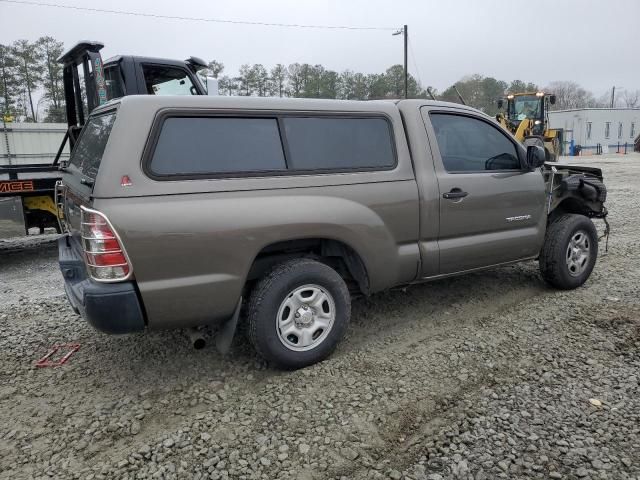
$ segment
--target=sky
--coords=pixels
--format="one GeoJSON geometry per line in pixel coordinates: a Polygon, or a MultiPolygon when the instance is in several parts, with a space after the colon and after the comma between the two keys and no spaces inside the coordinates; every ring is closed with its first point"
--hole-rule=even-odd
{"type": "Polygon", "coordinates": [[[263,63],[268,69],[277,63],[298,63],[321,64],[338,72],[347,69],[368,73],[380,72],[404,59],[402,36],[392,36],[394,28],[407,24],[410,43],[409,70],[424,86],[431,85],[442,91],[465,75],[477,73],[503,80],[521,79],[543,86],[554,80],[573,80],[600,96],[615,86],[619,89],[640,90],[640,0],[475,0],[182,0],[175,2],[152,0],[113,0],[106,2],[71,0],[30,0],[52,4],[132,11],[163,15],[257,22],[382,27],[390,30],[358,30],[291,28],[173,20],[88,12],[50,7],[21,5],[0,0],[0,43],[5,44],[24,38],[32,41],[45,34],[62,41],[67,49],[80,40],[96,40],[104,43],[103,59],[119,53],[183,59],[192,55],[225,63],[225,72],[235,76],[241,64],[263,63]]]}

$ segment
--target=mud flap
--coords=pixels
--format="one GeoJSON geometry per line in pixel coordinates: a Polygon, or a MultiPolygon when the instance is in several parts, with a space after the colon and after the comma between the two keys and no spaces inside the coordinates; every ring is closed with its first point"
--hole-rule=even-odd
{"type": "Polygon", "coordinates": [[[215,342],[217,350],[223,355],[229,352],[236,329],[243,300],[241,296],[232,317],[223,324],[216,336],[215,342]]]}
{"type": "Polygon", "coordinates": [[[601,241],[604,237],[605,241],[605,254],[609,253],[608,252],[608,247],[610,232],[611,230],[610,225],[606,218],[608,214],[608,212],[604,206],[603,209],[604,211],[602,216],[600,217],[603,221],[605,225],[605,230],[603,234],[603,235],[598,238],[598,241],[601,241]]]}

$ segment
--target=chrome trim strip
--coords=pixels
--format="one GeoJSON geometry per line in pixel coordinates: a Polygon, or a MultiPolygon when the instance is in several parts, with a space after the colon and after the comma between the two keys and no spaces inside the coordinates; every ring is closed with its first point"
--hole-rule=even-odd
{"type": "Polygon", "coordinates": [[[84,250],[85,254],[98,255],[116,253],[122,253],[122,250],[120,249],[116,250],[112,250],[99,252],[93,251],[88,251],[84,250]]]}
{"type": "Polygon", "coordinates": [[[118,239],[115,237],[105,237],[101,238],[95,237],[89,237],[82,235],[81,234],[81,238],[84,240],[109,240],[118,239]]]}
{"type": "Polygon", "coordinates": [[[107,265],[97,265],[87,262],[87,266],[89,266],[95,268],[105,268],[118,267],[127,266],[129,265],[125,263],[121,264],[107,265]]]}

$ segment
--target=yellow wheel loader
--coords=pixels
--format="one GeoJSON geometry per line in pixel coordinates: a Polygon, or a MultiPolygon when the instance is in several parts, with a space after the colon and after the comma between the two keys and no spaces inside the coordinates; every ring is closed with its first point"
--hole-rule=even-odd
{"type": "Polygon", "coordinates": [[[517,139],[526,146],[537,145],[545,149],[547,161],[555,162],[562,151],[562,129],[550,129],[548,116],[549,106],[555,104],[556,95],[541,92],[521,93],[506,95],[506,110],[504,110],[505,103],[503,98],[498,101],[498,110],[503,110],[496,115],[497,121],[505,128],[512,132],[517,139]]]}

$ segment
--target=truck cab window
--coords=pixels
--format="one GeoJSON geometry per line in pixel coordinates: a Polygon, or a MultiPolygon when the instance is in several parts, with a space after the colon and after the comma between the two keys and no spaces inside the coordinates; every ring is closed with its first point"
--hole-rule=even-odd
{"type": "Polygon", "coordinates": [[[104,68],[104,73],[107,92],[107,100],[110,100],[124,96],[124,92],[121,78],[120,73],[120,68],[117,66],[110,66],[104,68]]]}
{"type": "Polygon", "coordinates": [[[484,121],[466,116],[448,114],[434,113],[430,115],[444,167],[449,172],[472,172],[521,169],[521,165],[515,145],[509,138],[495,127],[484,121]]]}
{"type": "Polygon", "coordinates": [[[144,65],[142,66],[147,92],[152,95],[197,95],[197,90],[187,73],[184,69],[173,67],[154,65],[144,65]]]}

